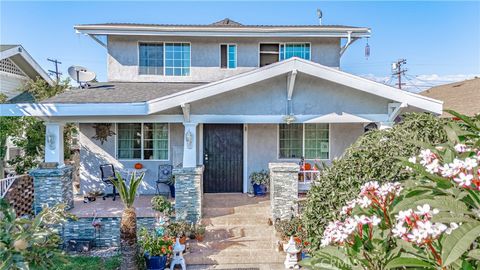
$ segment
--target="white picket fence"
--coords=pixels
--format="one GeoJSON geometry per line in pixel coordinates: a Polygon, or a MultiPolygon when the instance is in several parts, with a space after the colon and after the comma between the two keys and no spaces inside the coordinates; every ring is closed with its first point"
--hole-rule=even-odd
{"type": "Polygon", "coordinates": [[[0,198],[4,198],[4,197],[7,193],[9,189],[16,179],[22,177],[22,175],[18,175],[20,176],[10,176],[6,178],[2,179],[0,179],[0,198]]]}
{"type": "Polygon", "coordinates": [[[299,173],[298,187],[299,191],[303,192],[309,190],[313,182],[319,179],[321,171],[317,170],[300,170],[299,173]]]}

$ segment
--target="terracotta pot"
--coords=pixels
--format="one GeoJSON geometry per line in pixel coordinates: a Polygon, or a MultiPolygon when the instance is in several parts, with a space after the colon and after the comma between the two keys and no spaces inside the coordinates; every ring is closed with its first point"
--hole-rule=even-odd
{"type": "Polygon", "coordinates": [[[179,240],[180,244],[185,244],[187,239],[186,236],[182,236],[179,240]]]}
{"type": "Polygon", "coordinates": [[[198,241],[202,242],[204,239],[204,235],[197,235],[196,237],[197,241],[198,241]]]}
{"type": "Polygon", "coordinates": [[[139,169],[138,170],[143,168],[143,165],[140,163],[136,163],[134,166],[135,169],[139,169]]]}

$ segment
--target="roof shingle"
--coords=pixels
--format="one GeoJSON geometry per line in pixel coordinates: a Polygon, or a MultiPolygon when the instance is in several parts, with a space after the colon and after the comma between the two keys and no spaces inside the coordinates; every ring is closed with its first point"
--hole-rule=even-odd
{"type": "Polygon", "coordinates": [[[98,83],[94,84],[87,89],[71,89],[61,94],[43,101],[41,103],[126,103],[145,102],[150,100],[168,95],[205,84],[206,83],[180,83],[144,82],[107,82],[103,83],[98,83]]]}
{"type": "MultiPolygon", "coordinates": [[[[480,78],[474,78],[476,79],[469,80],[448,84],[437,86],[429,89],[420,93],[422,95],[432,98],[444,101],[444,109],[450,109],[469,116],[472,116],[480,113],[480,78]]],[[[451,117],[451,115],[445,112],[440,117],[451,117]]]]}

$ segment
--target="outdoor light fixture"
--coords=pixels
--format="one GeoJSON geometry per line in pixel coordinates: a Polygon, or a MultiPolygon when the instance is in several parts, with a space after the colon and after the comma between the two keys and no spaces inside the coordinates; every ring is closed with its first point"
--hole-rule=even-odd
{"type": "Polygon", "coordinates": [[[188,130],[185,135],[185,139],[187,144],[187,148],[190,149],[192,149],[193,137],[193,136],[190,130],[188,130]]]}
{"type": "Polygon", "coordinates": [[[293,115],[287,115],[283,117],[283,121],[288,124],[292,124],[291,123],[296,121],[296,117],[293,115]]]}

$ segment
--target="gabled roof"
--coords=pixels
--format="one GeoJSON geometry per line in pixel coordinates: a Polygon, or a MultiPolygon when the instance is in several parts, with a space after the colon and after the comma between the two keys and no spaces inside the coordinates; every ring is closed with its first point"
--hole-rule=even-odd
{"type": "Polygon", "coordinates": [[[21,45],[0,45],[0,60],[7,59],[7,58],[17,65],[30,79],[36,79],[36,77],[40,77],[52,85],[53,81],[49,76],[21,45]]]}
{"type": "MultiPolygon", "coordinates": [[[[474,78],[476,79],[467,80],[433,87],[420,93],[421,95],[432,98],[444,101],[444,108],[447,109],[453,110],[466,115],[473,116],[480,113],[480,78],[474,78]]],[[[452,116],[445,112],[440,116],[445,117],[450,117],[452,116]]]]}
{"type": "Polygon", "coordinates": [[[309,61],[294,57],[283,61],[221,80],[180,91],[144,102],[104,103],[85,103],[81,104],[69,103],[31,104],[1,105],[2,111],[0,115],[68,116],[111,115],[147,115],[157,113],[172,108],[227,92],[275,77],[285,75],[294,72],[300,72],[315,77],[336,83],[352,88],[352,91],[361,91],[409,106],[425,111],[441,114],[442,110],[442,102],[437,100],[404,91],[331,68],[309,61]],[[96,110],[91,110],[93,105],[96,110]]]}

